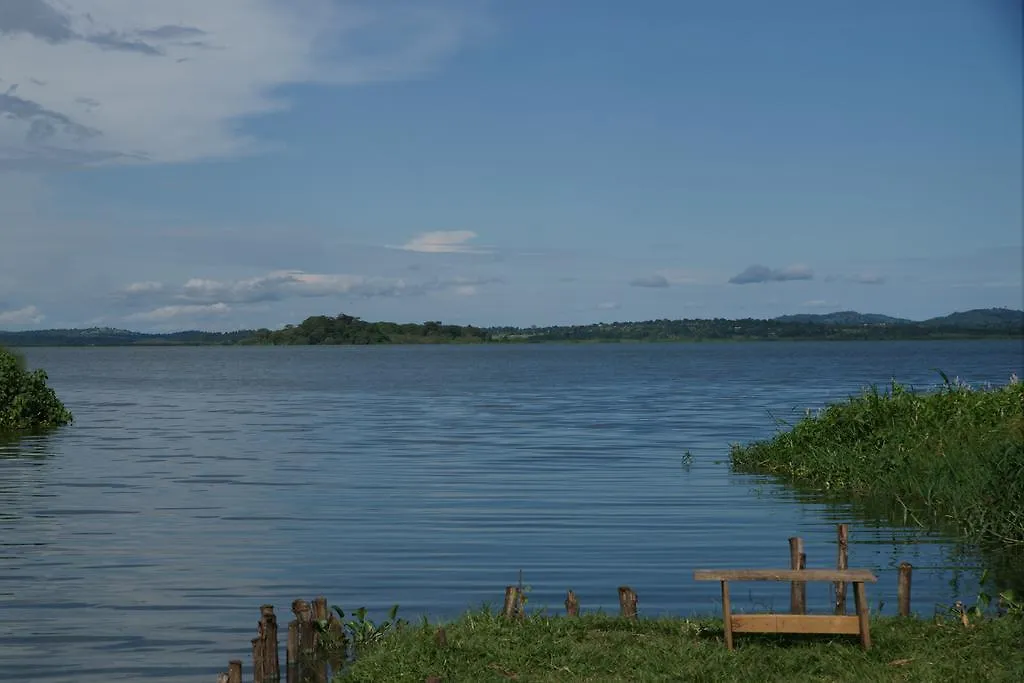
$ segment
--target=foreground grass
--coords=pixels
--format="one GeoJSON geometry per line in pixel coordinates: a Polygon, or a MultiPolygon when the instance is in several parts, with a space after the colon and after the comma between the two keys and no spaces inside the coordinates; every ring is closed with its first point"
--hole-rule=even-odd
{"type": "Polygon", "coordinates": [[[473,613],[445,626],[447,644],[438,645],[435,626],[407,626],[365,652],[339,681],[423,681],[434,675],[447,683],[461,681],[829,681],[1024,681],[1024,620],[1010,617],[983,621],[967,628],[953,619],[936,622],[893,617],[872,619],[873,649],[863,652],[856,637],[736,635],[736,651],[726,651],[722,638],[721,622],[666,619],[632,621],[606,616],[532,618],[513,623],[494,615],[473,613]]]}
{"type": "Polygon", "coordinates": [[[771,474],[829,493],[868,500],[903,513],[922,526],[954,529],[968,541],[1009,546],[1024,545],[1024,409],[1024,384],[1014,378],[1007,386],[976,390],[950,381],[938,392],[919,394],[894,383],[888,393],[872,389],[810,416],[769,440],[731,448],[732,465],[736,471],[771,474]]]}

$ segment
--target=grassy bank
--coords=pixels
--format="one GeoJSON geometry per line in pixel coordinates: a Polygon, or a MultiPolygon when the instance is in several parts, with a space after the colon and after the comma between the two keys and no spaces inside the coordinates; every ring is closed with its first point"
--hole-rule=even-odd
{"type": "Polygon", "coordinates": [[[1024,384],[1013,378],[1007,386],[976,390],[948,380],[938,392],[919,393],[894,383],[888,391],[869,390],[808,416],[768,441],[733,447],[730,457],[735,471],[770,474],[838,496],[867,500],[903,515],[922,526],[954,530],[968,541],[1005,547],[1024,546],[1024,406],[1024,384]]]}
{"type": "Polygon", "coordinates": [[[484,613],[474,613],[445,626],[446,644],[438,644],[435,626],[408,626],[368,649],[339,681],[413,681],[420,683],[433,675],[448,683],[462,681],[786,681],[1015,681],[1024,678],[1024,620],[1010,617],[979,622],[968,627],[951,618],[937,622],[914,619],[882,618],[872,619],[873,648],[865,653],[853,637],[737,636],[737,650],[727,652],[722,640],[721,622],[666,619],[633,621],[603,616],[531,618],[515,623],[484,613]]]}

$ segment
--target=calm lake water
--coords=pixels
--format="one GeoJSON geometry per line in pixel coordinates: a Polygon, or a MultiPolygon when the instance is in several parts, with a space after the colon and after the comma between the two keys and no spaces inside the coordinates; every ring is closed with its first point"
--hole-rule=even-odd
{"type": "MultiPolygon", "coordinates": [[[[405,618],[447,618],[485,602],[500,605],[504,586],[524,575],[531,609],[561,610],[565,589],[575,589],[585,609],[617,610],[617,586],[627,583],[639,593],[642,615],[717,612],[718,585],[691,581],[694,568],[787,566],[789,535],[805,538],[809,567],[835,566],[835,523],[852,522],[850,566],[874,568],[881,582],[868,588],[869,602],[889,613],[895,601],[895,566],[906,559],[914,564],[914,610],[928,614],[975,589],[976,575],[944,539],[858,520],[843,506],[808,503],[762,478],[729,473],[728,444],[771,436],[775,418],[789,419],[890,378],[924,387],[937,383],[936,367],[969,382],[1005,383],[1012,371],[1024,376],[1024,348],[1012,342],[792,343],[448,347],[28,349],[28,362],[48,370],[52,384],[75,414],[75,424],[52,435],[0,445],[0,679],[16,681],[208,681],[233,658],[247,658],[260,603],[273,603],[285,622],[291,600],[323,594],[348,610],[365,604],[376,619],[397,601],[405,618]]],[[[788,609],[788,585],[737,584],[733,598],[736,610],[788,609]]],[[[810,609],[828,609],[829,586],[810,585],[810,609]]]]}

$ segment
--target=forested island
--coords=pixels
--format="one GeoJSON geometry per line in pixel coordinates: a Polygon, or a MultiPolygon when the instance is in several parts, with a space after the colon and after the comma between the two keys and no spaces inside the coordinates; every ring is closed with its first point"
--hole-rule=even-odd
{"type": "Polygon", "coordinates": [[[437,320],[419,323],[369,322],[348,314],[312,316],[298,324],[275,330],[261,329],[224,332],[185,331],[169,333],[143,333],[110,328],[66,329],[0,332],[0,345],[17,346],[263,345],[347,345],[469,343],[618,342],[691,342],[801,340],[895,340],[1024,338],[1024,311],[1001,308],[970,310],[920,321],[850,311],[819,315],[791,315],[768,319],[669,319],[540,327],[482,327],[445,324],[437,320]]]}

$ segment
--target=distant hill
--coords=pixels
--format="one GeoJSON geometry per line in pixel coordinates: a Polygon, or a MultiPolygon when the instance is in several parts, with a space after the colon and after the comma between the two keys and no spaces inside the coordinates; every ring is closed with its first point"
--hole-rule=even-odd
{"type": "Polygon", "coordinates": [[[912,320],[877,314],[863,314],[853,311],[841,311],[827,314],[797,314],[780,316],[773,319],[776,321],[786,323],[815,324],[840,326],[863,325],[887,325],[912,324],[912,320]]]}
{"type": "Polygon", "coordinates": [[[114,346],[140,345],[190,345],[233,344],[252,337],[255,333],[252,329],[225,333],[197,331],[193,330],[161,334],[149,334],[120,329],[95,327],[83,329],[57,329],[8,332],[0,331],[0,345],[9,346],[114,346]]]}
{"type": "Polygon", "coordinates": [[[988,309],[976,309],[963,312],[956,312],[947,316],[932,318],[922,322],[922,325],[935,328],[952,328],[970,330],[1006,329],[1024,331],[1024,311],[1001,308],[990,308],[988,309]]]}

